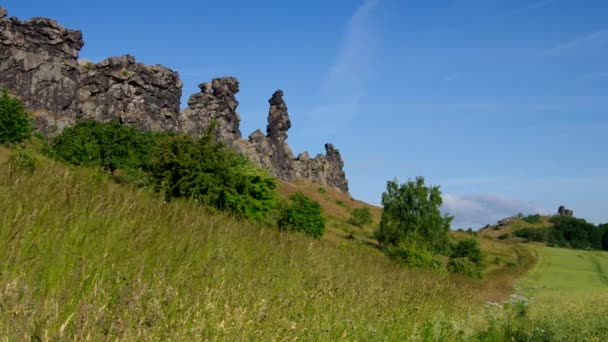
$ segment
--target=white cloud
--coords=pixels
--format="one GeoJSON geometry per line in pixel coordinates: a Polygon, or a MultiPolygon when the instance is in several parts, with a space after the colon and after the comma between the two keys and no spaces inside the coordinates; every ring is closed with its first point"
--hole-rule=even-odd
{"type": "Polygon", "coordinates": [[[496,222],[501,219],[521,213],[525,214],[542,213],[546,211],[530,203],[526,203],[499,195],[483,194],[470,194],[462,196],[451,194],[443,194],[443,202],[442,211],[454,217],[453,228],[466,228],[470,227],[476,229],[496,222]]]}

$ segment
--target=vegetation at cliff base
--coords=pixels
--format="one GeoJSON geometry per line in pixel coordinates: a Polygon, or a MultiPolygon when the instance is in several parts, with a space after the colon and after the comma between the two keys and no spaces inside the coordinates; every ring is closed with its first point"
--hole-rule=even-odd
{"type": "Polygon", "coordinates": [[[0,144],[11,143],[19,143],[29,138],[33,131],[33,120],[20,101],[8,95],[8,91],[4,89],[5,90],[0,90],[0,144]]]}
{"type": "Polygon", "coordinates": [[[103,123],[92,121],[80,121],[74,126],[66,129],[51,142],[49,154],[57,159],[76,165],[100,168],[110,173],[116,180],[143,186],[150,186],[163,195],[166,200],[177,198],[186,198],[216,209],[229,212],[240,217],[262,221],[271,221],[278,204],[276,189],[276,181],[265,171],[253,165],[246,159],[213,138],[213,127],[201,139],[195,139],[189,136],[165,133],[143,132],[117,122],[103,123]]]}

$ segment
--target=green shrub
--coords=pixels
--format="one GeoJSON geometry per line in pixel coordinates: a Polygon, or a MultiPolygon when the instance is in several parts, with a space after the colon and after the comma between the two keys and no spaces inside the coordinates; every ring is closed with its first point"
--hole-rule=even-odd
{"type": "Polygon", "coordinates": [[[151,173],[158,191],[164,194],[167,199],[181,197],[190,198],[220,210],[228,211],[240,217],[262,220],[267,219],[277,205],[277,199],[275,190],[277,186],[276,181],[265,171],[252,165],[248,160],[225,146],[214,141],[212,135],[208,135],[197,141],[192,137],[184,135],[168,136],[162,139],[154,151],[152,161],[151,173]]]}
{"type": "Polygon", "coordinates": [[[17,172],[24,172],[31,173],[35,171],[38,166],[40,162],[39,158],[31,151],[22,147],[17,147],[17,149],[11,152],[9,159],[11,174],[17,172]]]}
{"type": "Polygon", "coordinates": [[[99,167],[110,173],[116,181],[141,186],[151,185],[168,200],[179,197],[190,198],[210,207],[229,212],[239,217],[265,221],[269,220],[277,205],[276,182],[267,172],[252,165],[249,161],[213,139],[213,125],[204,137],[198,140],[189,136],[161,133],[143,132],[116,122],[106,123],[91,121],[81,121],[55,138],[50,147],[50,154],[56,158],[77,165],[99,167]]]}
{"type": "Polygon", "coordinates": [[[477,278],[481,278],[482,275],[478,265],[473,262],[467,257],[458,257],[456,258],[451,258],[448,263],[448,269],[450,272],[462,274],[470,277],[477,278]]]}
{"type": "Polygon", "coordinates": [[[7,90],[2,90],[0,97],[0,143],[18,143],[27,139],[31,136],[33,129],[33,120],[30,115],[25,109],[20,101],[9,96],[7,90]]]}
{"type": "Polygon", "coordinates": [[[303,193],[298,192],[291,195],[289,198],[291,202],[287,207],[283,209],[281,216],[278,223],[280,229],[287,230],[299,231],[319,239],[323,234],[325,230],[325,220],[323,216],[321,207],[319,203],[306,197],[303,193]]]}
{"type": "Polygon", "coordinates": [[[51,147],[51,153],[57,158],[75,165],[90,166],[97,166],[111,172],[117,170],[132,169],[141,169],[148,170],[151,166],[151,153],[163,135],[159,133],[142,132],[115,121],[108,123],[102,123],[90,120],[79,121],[75,126],[67,128],[57,137],[53,141],[51,147]]]}
{"type": "Polygon", "coordinates": [[[541,215],[537,214],[535,215],[529,215],[525,217],[522,218],[524,221],[530,224],[538,224],[542,223],[542,220],[541,215]]]}
{"type": "Polygon", "coordinates": [[[483,255],[479,244],[477,240],[471,238],[469,239],[461,240],[452,246],[451,258],[467,258],[476,265],[480,265],[483,259],[483,255]]]}
{"type": "Polygon", "coordinates": [[[372,215],[370,209],[366,207],[362,207],[364,208],[356,208],[352,210],[351,215],[351,217],[348,222],[358,227],[362,227],[372,223],[372,215]]]}
{"type": "Polygon", "coordinates": [[[400,244],[387,247],[386,252],[388,255],[405,264],[416,267],[429,268],[438,271],[445,271],[445,265],[442,259],[428,250],[412,243],[402,242],[400,244]]]}

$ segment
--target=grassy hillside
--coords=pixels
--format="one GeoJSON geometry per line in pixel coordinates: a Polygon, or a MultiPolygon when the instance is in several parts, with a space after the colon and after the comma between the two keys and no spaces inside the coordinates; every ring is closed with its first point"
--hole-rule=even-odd
{"type": "Polygon", "coordinates": [[[306,180],[301,179],[291,182],[279,181],[279,192],[285,200],[289,195],[299,191],[305,194],[306,196],[319,202],[323,208],[327,221],[327,230],[325,238],[334,241],[342,241],[346,239],[355,239],[376,245],[378,243],[372,237],[375,230],[380,221],[382,210],[380,207],[374,206],[358,200],[354,199],[349,195],[330,187],[324,187],[306,180]],[[349,223],[351,213],[354,208],[369,208],[372,214],[373,222],[365,227],[360,228],[349,223]]]}
{"type": "Polygon", "coordinates": [[[531,316],[535,319],[544,319],[548,330],[561,332],[550,338],[564,340],[579,340],[583,337],[593,340],[604,340],[608,334],[608,252],[571,250],[538,246],[534,248],[540,257],[537,265],[520,283],[523,292],[532,298],[531,316]]]}
{"type": "MultiPolygon", "coordinates": [[[[486,236],[494,238],[498,238],[502,235],[507,234],[511,234],[516,231],[525,228],[549,228],[553,226],[553,223],[550,222],[551,216],[540,216],[540,222],[534,223],[528,222],[521,218],[516,218],[510,221],[503,226],[495,225],[484,228],[479,230],[479,234],[482,236],[486,236]]],[[[520,241],[520,239],[516,239],[516,241],[520,241]]]]}
{"type": "MultiPolygon", "coordinates": [[[[327,340],[480,340],[531,339],[538,327],[548,327],[550,332],[564,333],[550,324],[556,317],[551,310],[532,319],[514,314],[516,307],[506,305],[497,311],[491,302],[502,302],[512,291],[511,285],[535,263],[534,249],[485,237],[476,237],[487,254],[485,261],[486,279],[478,280],[405,267],[392,261],[370,244],[345,238],[340,226],[324,240],[314,240],[302,235],[287,233],[208,211],[188,201],[178,200],[166,203],[149,191],[113,183],[107,176],[94,170],[69,167],[44,159],[41,166],[32,174],[9,173],[6,163],[0,165],[0,204],[3,214],[0,220],[0,335],[15,339],[138,340],[273,340],[278,339],[327,340]]],[[[333,224],[340,225],[349,217],[349,208],[366,205],[343,194],[308,183],[282,184],[283,195],[296,191],[303,191],[321,202],[333,224]]],[[[601,336],[604,332],[587,315],[588,336],[601,336]]],[[[470,234],[454,232],[454,239],[471,238],[470,234]]],[[[8,151],[0,147],[0,161],[6,162],[8,151]]],[[[373,208],[376,221],[381,211],[373,208]]]]}
{"type": "MultiPolygon", "coordinates": [[[[212,339],[251,339],[296,338],[321,340],[354,339],[397,339],[437,328],[452,321],[476,323],[469,318],[483,301],[474,282],[403,267],[394,263],[372,248],[354,243],[340,244],[277,231],[209,212],[186,201],[163,202],[148,192],[115,184],[99,173],[88,169],[66,168],[47,161],[32,175],[9,175],[6,165],[0,166],[0,206],[3,212],[0,224],[0,335],[24,339],[126,339],[130,340],[165,339],[189,340],[212,339]]],[[[453,325],[446,334],[455,334],[462,329],[453,325]]]]}

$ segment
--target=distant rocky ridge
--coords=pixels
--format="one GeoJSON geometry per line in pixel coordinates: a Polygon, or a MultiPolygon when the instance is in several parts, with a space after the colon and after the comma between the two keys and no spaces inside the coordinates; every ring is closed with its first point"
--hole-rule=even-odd
{"type": "Polygon", "coordinates": [[[199,85],[200,92],[190,96],[187,108],[180,112],[180,100],[182,93],[182,83],[177,73],[161,65],[151,66],[136,62],[135,58],[129,55],[109,58],[96,64],[78,59],[80,50],[84,44],[81,32],[64,28],[52,19],[34,18],[23,22],[14,17],[8,18],[6,10],[0,6],[0,85],[22,100],[27,108],[35,114],[38,130],[52,137],[81,119],[92,119],[100,121],[118,120],[122,123],[144,130],[155,131],[173,131],[199,137],[215,122],[215,135],[221,141],[231,146],[257,164],[268,169],[278,178],[289,181],[300,178],[348,192],[348,183],[343,169],[344,163],[338,150],[331,144],[325,144],[326,154],[311,158],[305,151],[295,158],[286,141],[291,124],[282,91],[278,89],[269,100],[270,106],[266,134],[259,130],[252,133],[247,140],[243,139],[239,126],[240,117],[236,110],[239,104],[234,95],[239,92],[239,81],[233,77],[216,78],[209,82],[199,85]]]}

